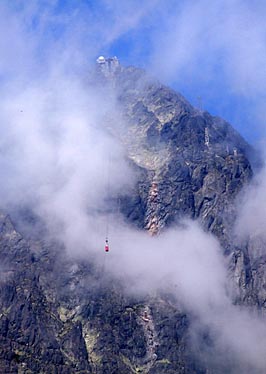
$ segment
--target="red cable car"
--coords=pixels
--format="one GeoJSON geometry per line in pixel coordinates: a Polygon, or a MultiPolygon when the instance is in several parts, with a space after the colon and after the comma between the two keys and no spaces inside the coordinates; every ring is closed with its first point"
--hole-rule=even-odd
{"type": "Polygon", "coordinates": [[[108,239],[106,239],[105,244],[105,252],[109,252],[109,246],[108,239]]]}

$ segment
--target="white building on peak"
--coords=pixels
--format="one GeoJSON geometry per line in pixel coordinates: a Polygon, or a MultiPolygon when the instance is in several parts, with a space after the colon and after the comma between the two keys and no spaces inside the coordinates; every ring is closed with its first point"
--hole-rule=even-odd
{"type": "Polygon", "coordinates": [[[106,58],[103,56],[99,56],[96,61],[98,66],[98,69],[107,77],[108,77],[112,76],[120,65],[118,58],[116,56],[108,58],[106,58]]]}

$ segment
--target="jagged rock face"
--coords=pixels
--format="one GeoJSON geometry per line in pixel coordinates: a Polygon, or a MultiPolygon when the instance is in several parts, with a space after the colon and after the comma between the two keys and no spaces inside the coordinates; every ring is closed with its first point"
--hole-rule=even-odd
{"type": "Polygon", "coordinates": [[[264,310],[266,302],[265,286],[266,278],[265,238],[255,236],[239,246],[232,231],[236,215],[234,202],[241,189],[249,182],[253,174],[249,158],[253,151],[238,133],[225,121],[209,114],[195,109],[180,95],[150,78],[141,70],[133,68],[120,69],[115,76],[115,82],[118,93],[118,100],[127,127],[122,130],[114,125],[114,130],[127,147],[129,156],[139,169],[139,181],[134,194],[124,197],[123,212],[131,221],[155,234],[183,217],[187,217],[199,220],[205,229],[212,232],[220,241],[226,254],[231,254],[229,275],[233,280],[236,302],[250,306],[256,306],[264,310]]]}
{"type": "Polygon", "coordinates": [[[265,238],[255,236],[254,238],[249,238],[248,242],[243,244],[241,248],[234,251],[230,268],[230,275],[235,286],[235,299],[237,303],[253,308],[256,306],[260,311],[260,313],[265,315],[266,301],[266,262],[265,249],[266,247],[265,238]]]}
{"type": "Polygon", "coordinates": [[[118,92],[118,100],[124,121],[128,125],[122,128],[114,124],[112,128],[114,132],[126,146],[130,158],[141,169],[138,187],[135,196],[125,199],[124,210],[131,220],[136,221],[138,225],[144,227],[152,233],[156,233],[179,218],[186,216],[193,219],[200,219],[206,229],[210,230],[219,237],[225,247],[229,249],[229,230],[233,217],[232,205],[235,197],[246,182],[250,180],[252,172],[248,158],[249,146],[237,132],[225,121],[195,109],[179,94],[147,77],[143,71],[135,68],[119,69],[113,82],[118,92]]]}
{"type": "Polygon", "coordinates": [[[248,242],[237,245],[232,229],[236,215],[234,202],[241,189],[249,182],[253,174],[249,158],[253,151],[240,135],[225,121],[209,114],[195,109],[180,95],[150,78],[141,70],[132,67],[119,70],[114,78],[118,95],[118,100],[127,127],[122,130],[114,125],[114,130],[127,147],[129,156],[139,168],[139,181],[134,194],[124,198],[123,212],[131,221],[155,234],[184,216],[199,220],[205,229],[212,232],[220,241],[226,254],[232,253],[230,265],[230,275],[235,286],[236,302],[265,309],[266,299],[265,289],[266,275],[265,238],[257,237],[249,238],[248,242]]]}
{"type": "Polygon", "coordinates": [[[45,271],[50,270],[44,259],[40,262],[35,256],[29,245],[15,230],[9,218],[2,218],[0,233],[1,280],[0,285],[1,294],[0,301],[0,337],[1,341],[0,368],[0,373],[68,373],[90,371],[90,365],[88,361],[88,355],[82,335],[82,328],[79,321],[64,325],[60,319],[57,311],[58,305],[55,299],[50,299],[46,293],[49,289],[43,287],[41,279],[45,271]]]}

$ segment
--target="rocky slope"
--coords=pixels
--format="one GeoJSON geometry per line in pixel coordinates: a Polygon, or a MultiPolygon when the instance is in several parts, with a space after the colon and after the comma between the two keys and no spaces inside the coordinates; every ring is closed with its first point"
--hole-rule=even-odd
{"type": "Polygon", "coordinates": [[[229,249],[229,233],[232,220],[232,204],[236,196],[243,186],[250,180],[252,173],[250,162],[248,156],[251,151],[250,147],[236,131],[227,123],[220,118],[212,117],[209,113],[196,110],[181,96],[163,85],[148,78],[143,71],[133,68],[127,68],[118,73],[114,80],[118,91],[118,100],[126,127],[121,128],[111,123],[111,128],[126,146],[130,157],[143,171],[141,180],[136,193],[140,198],[139,204],[127,202],[126,207],[128,216],[134,217],[138,224],[150,231],[156,233],[173,222],[179,217],[187,216],[193,219],[200,219],[204,227],[214,233],[223,243],[224,247],[229,249]]]}
{"type": "Polygon", "coordinates": [[[221,243],[226,255],[231,254],[230,272],[235,288],[237,302],[259,307],[263,313],[266,300],[265,288],[266,276],[265,238],[255,235],[239,245],[232,230],[236,216],[234,201],[241,190],[251,179],[253,174],[251,163],[258,157],[248,144],[226,121],[194,108],[179,94],[148,77],[144,71],[132,67],[119,69],[112,78],[118,92],[118,100],[127,128],[111,127],[124,143],[129,151],[129,156],[141,169],[139,183],[134,194],[126,198],[123,210],[129,219],[155,234],[184,216],[199,220],[204,228],[214,234],[221,243]]]}
{"type": "MultiPolygon", "coordinates": [[[[1,266],[0,291],[0,373],[99,373],[204,374],[230,372],[228,367],[216,368],[198,358],[197,352],[191,350],[189,329],[191,317],[169,295],[159,294],[138,299],[126,295],[121,284],[113,280],[92,262],[67,258],[60,244],[48,242],[43,238],[31,240],[23,238],[8,215],[2,213],[0,223],[0,260],[1,266]]],[[[118,66],[112,74],[101,76],[101,83],[108,88],[105,93],[116,96],[122,122],[114,122],[111,115],[106,118],[107,128],[125,147],[132,166],[138,174],[138,181],[134,190],[119,197],[121,210],[130,222],[154,235],[185,217],[199,220],[204,228],[215,234],[222,244],[226,255],[231,255],[230,273],[235,283],[237,302],[264,306],[265,260],[256,265],[257,257],[248,255],[251,247],[237,248],[232,241],[231,226],[235,215],[233,203],[240,190],[252,178],[252,169],[249,159],[250,147],[227,122],[195,109],[180,95],[148,77],[144,71],[132,67],[124,68],[118,66]]],[[[202,340],[208,340],[204,334],[202,340]]]]}

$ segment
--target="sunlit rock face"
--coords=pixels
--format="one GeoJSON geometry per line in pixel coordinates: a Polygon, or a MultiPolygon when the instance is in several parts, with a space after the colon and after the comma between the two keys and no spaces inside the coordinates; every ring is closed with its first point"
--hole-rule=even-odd
{"type": "MultiPolygon", "coordinates": [[[[120,127],[114,124],[113,129],[127,147],[129,156],[133,162],[143,170],[145,175],[139,184],[137,193],[141,198],[138,205],[134,203],[129,214],[152,233],[160,232],[162,228],[174,222],[179,218],[186,216],[193,219],[200,219],[204,227],[214,233],[226,244],[229,229],[233,218],[232,205],[234,199],[245,183],[250,180],[252,173],[248,155],[251,151],[250,147],[238,133],[226,122],[205,112],[195,109],[180,95],[150,78],[141,70],[133,68],[125,68],[118,72],[113,79],[118,91],[118,101],[127,127],[120,127]]],[[[125,209],[130,210],[128,200],[125,209]]]]}
{"type": "MultiPolygon", "coordinates": [[[[178,298],[178,284],[169,284],[169,289],[152,294],[138,296],[127,293],[127,285],[118,277],[114,280],[108,272],[108,263],[94,263],[92,258],[71,258],[67,256],[62,245],[55,240],[47,239],[42,230],[33,239],[19,231],[20,224],[16,215],[10,218],[5,211],[0,218],[0,373],[75,373],[120,374],[139,373],[162,374],[206,374],[235,373],[235,363],[217,361],[202,353],[212,349],[212,337],[207,327],[201,327],[196,345],[192,347],[191,324],[196,323],[196,317],[188,312],[178,298]]],[[[110,59],[99,56],[95,79],[102,86],[105,100],[110,96],[114,99],[121,118],[114,121],[111,113],[106,116],[106,129],[123,144],[129,163],[137,175],[135,186],[129,191],[123,191],[112,199],[119,201],[119,208],[127,222],[155,236],[161,234],[169,227],[180,224],[180,219],[184,217],[199,221],[202,227],[216,236],[222,245],[224,254],[230,258],[228,272],[234,288],[234,302],[247,304],[251,307],[258,305],[264,308],[265,262],[263,258],[263,250],[259,250],[259,260],[254,254],[259,247],[255,241],[239,248],[234,241],[232,226],[236,215],[234,203],[239,193],[252,177],[252,170],[249,158],[252,149],[228,123],[207,113],[192,107],[182,96],[151,78],[142,70],[131,67],[122,67],[116,59],[110,59]]]]}

